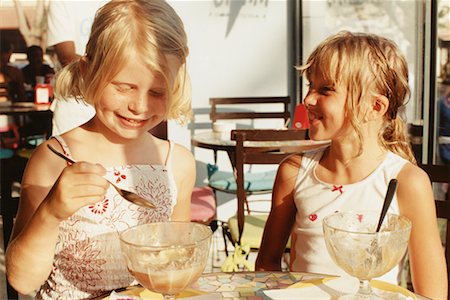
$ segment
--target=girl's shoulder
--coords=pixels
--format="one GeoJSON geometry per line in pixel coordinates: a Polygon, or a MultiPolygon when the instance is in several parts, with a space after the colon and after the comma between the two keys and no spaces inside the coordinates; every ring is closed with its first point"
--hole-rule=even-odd
{"type": "Polygon", "coordinates": [[[295,170],[299,170],[302,164],[305,165],[309,164],[313,162],[318,162],[322,156],[324,151],[327,148],[325,147],[315,149],[306,151],[299,153],[295,153],[291,155],[286,158],[280,163],[280,167],[288,168],[295,171],[295,170]]]}
{"type": "Polygon", "coordinates": [[[398,185],[397,194],[399,205],[401,210],[414,210],[419,211],[427,208],[428,207],[434,206],[434,197],[431,183],[427,173],[422,169],[420,167],[408,162],[403,167],[397,175],[398,185]]]}
{"type": "Polygon", "coordinates": [[[405,182],[405,184],[409,183],[408,185],[424,184],[429,185],[430,181],[427,173],[421,168],[420,167],[409,162],[408,162],[403,165],[403,166],[398,174],[397,178],[399,182],[405,182]],[[413,184],[410,183],[415,183],[413,184]]]}
{"type": "Polygon", "coordinates": [[[191,151],[182,145],[176,143],[172,141],[170,141],[168,142],[173,144],[173,149],[174,159],[178,160],[177,163],[179,162],[183,162],[183,161],[187,163],[191,163],[195,161],[194,157],[191,151]]]}

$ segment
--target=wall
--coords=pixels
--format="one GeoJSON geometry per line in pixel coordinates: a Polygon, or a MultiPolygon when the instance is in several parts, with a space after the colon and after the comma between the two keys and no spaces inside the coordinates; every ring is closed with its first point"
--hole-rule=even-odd
{"type": "MultiPolygon", "coordinates": [[[[170,1],[183,20],[189,37],[190,52],[188,67],[192,82],[193,100],[193,109],[205,111],[204,115],[199,118],[208,123],[209,97],[257,96],[288,96],[288,90],[287,7],[287,1],[261,0],[206,0],[204,1],[170,1]]],[[[206,170],[205,163],[213,161],[212,150],[192,149],[198,162],[197,174],[197,185],[201,185],[206,177],[206,170]]],[[[189,128],[169,122],[169,138],[191,149],[189,128]]],[[[228,159],[222,152],[219,161],[221,168],[230,168],[228,159]]]]}
{"type": "MultiPolygon", "coordinates": [[[[417,113],[421,103],[422,91],[422,48],[420,47],[423,37],[420,26],[423,19],[423,12],[420,7],[422,1],[418,0],[407,1],[361,0],[297,0],[302,2],[303,42],[303,56],[305,60],[317,44],[328,36],[341,30],[345,30],[357,32],[368,32],[381,35],[395,41],[402,52],[407,58],[409,70],[410,87],[412,92],[411,99],[408,104],[405,112],[408,122],[413,122],[420,117],[417,113]]],[[[307,90],[304,86],[303,96],[307,90]]]]}

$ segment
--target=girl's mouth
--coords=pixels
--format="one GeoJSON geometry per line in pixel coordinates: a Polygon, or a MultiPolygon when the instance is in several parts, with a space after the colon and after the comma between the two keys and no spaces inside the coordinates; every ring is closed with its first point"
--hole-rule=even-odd
{"type": "Polygon", "coordinates": [[[124,124],[129,126],[136,127],[142,126],[145,123],[146,119],[138,119],[128,118],[123,116],[119,116],[120,119],[123,120],[124,124]]]}
{"type": "Polygon", "coordinates": [[[322,118],[321,116],[313,112],[309,111],[308,114],[308,118],[310,122],[312,122],[316,120],[321,120],[322,118]]]}

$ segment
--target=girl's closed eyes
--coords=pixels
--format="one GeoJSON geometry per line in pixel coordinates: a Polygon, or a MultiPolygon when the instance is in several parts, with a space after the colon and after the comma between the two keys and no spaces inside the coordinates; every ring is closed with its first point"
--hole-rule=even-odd
{"type": "MultiPolygon", "coordinates": [[[[123,83],[117,82],[111,82],[111,83],[119,93],[132,93],[137,91],[138,87],[132,84],[123,83]]],[[[149,95],[156,98],[165,98],[166,94],[166,89],[162,87],[155,87],[157,88],[153,88],[148,91],[149,95]]]]}
{"type": "Polygon", "coordinates": [[[314,86],[312,82],[311,82],[307,84],[309,93],[310,92],[313,91],[317,91],[319,94],[324,95],[328,95],[332,92],[335,92],[336,90],[333,84],[321,84],[321,83],[316,86],[314,86]]]}

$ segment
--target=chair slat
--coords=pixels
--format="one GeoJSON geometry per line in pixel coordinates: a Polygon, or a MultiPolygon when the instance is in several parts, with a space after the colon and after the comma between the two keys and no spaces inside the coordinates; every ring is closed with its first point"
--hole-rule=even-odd
{"type": "Polygon", "coordinates": [[[211,111],[210,112],[210,118],[212,122],[223,119],[227,120],[250,119],[248,120],[259,119],[284,119],[285,123],[290,119],[290,113],[289,108],[291,101],[290,96],[284,96],[280,97],[246,97],[224,98],[210,98],[211,111]],[[254,105],[266,106],[269,104],[282,104],[282,108],[277,110],[268,112],[266,111],[252,111],[248,109],[254,105]],[[233,111],[226,111],[225,107],[229,109],[233,106],[233,111]],[[219,106],[224,106],[220,111],[218,108],[219,106]]]}
{"type": "MultiPolygon", "coordinates": [[[[445,240],[445,253],[447,266],[448,278],[448,285],[450,289],[450,192],[447,186],[447,190],[444,196],[444,199],[435,199],[437,217],[440,218],[446,219],[447,223],[445,229],[446,227],[445,240]]],[[[419,165],[428,175],[432,183],[445,183],[450,184],[450,165],[435,165],[428,164],[424,165],[419,165]]]]}
{"type": "Polygon", "coordinates": [[[215,117],[211,117],[212,121],[221,119],[225,120],[244,119],[272,119],[289,118],[291,113],[287,112],[277,112],[279,113],[273,112],[218,112],[213,116],[215,117]]]}
{"type": "MultiPolygon", "coordinates": [[[[239,134],[245,135],[245,141],[281,141],[298,140],[302,140],[306,138],[307,133],[307,129],[291,129],[287,130],[267,129],[262,130],[246,129],[239,129],[239,134]]],[[[231,140],[236,140],[237,131],[232,131],[231,136],[231,140]]]]}
{"type": "Polygon", "coordinates": [[[226,105],[227,104],[249,104],[270,103],[285,103],[289,104],[290,102],[290,97],[281,96],[279,97],[240,97],[218,98],[210,98],[210,103],[211,105],[218,104],[226,105]]]}
{"type": "Polygon", "coordinates": [[[278,164],[284,159],[290,155],[292,155],[292,153],[282,153],[278,152],[274,153],[274,152],[263,153],[259,152],[260,153],[246,153],[243,158],[245,164],[278,164]]]}
{"type": "Polygon", "coordinates": [[[419,165],[429,176],[431,181],[434,182],[448,183],[450,180],[450,166],[446,165],[432,165],[427,164],[423,165],[419,165]]]}

